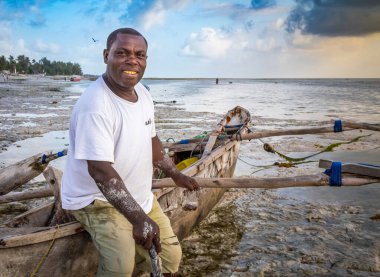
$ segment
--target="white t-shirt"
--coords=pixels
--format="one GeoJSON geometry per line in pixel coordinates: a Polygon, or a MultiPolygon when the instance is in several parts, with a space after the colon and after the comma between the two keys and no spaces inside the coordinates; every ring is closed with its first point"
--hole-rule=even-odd
{"type": "Polygon", "coordinates": [[[134,87],[138,97],[138,101],[134,103],[125,100],[114,94],[105,83],[101,76],[95,82],[86,89],[74,107],[70,120],[68,156],[63,176],[61,189],[62,207],[69,210],[75,210],[83,208],[96,199],[107,201],[88,172],[87,160],[106,161],[110,162],[122,179],[128,190],[143,210],[147,213],[152,209],[153,195],[151,191],[153,166],[152,161],[152,137],[156,136],[154,120],[154,111],[153,102],[149,93],[140,82],[134,87]]]}

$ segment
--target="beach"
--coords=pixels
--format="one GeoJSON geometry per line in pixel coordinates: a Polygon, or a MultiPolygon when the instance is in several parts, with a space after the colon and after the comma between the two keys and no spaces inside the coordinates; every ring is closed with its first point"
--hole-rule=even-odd
{"type": "MultiPolygon", "coordinates": [[[[380,276],[380,220],[374,216],[380,213],[380,191],[378,183],[364,187],[346,188],[306,188],[267,190],[257,189],[230,189],[219,204],[183,243],[183,260],[180,271],[185,276],[380,276]]],[[[161,140],[177,140],[193,137],[215,128],[221,116],[236,104],[247,107],[253,117],[251,130],[284,129],[306,127],[314,127],[330,122],[339,114],[347,119],[370,123],[380,123],[380,101],[379,80],[348,81],[340,80],[326,82],[315,80],[258,80],[220,80],[218,87],[210,80],[145,80],[155,101],[155,118],[157,131],[161,140]],[[269,98],[268,91],[274,92],[269,98]]],[[[21,159],[54,147],[66,149],[68,141],[67,134],[70,111],[83,90],[90,82],[76,84],[47,77],[34,77],[0,83],[0,122],[1,168],[21,159]]],[[[319,158],[338,159],[346,161],[380,164],[380,132],[354,130],[349,132],[315,135],[276,137],[243,142],[234,177],[280,177],[319,173],[323,171],[317,164],[319,158]],[[280,156],[263,151],[263,143],[269,143],[278,151],[292,157],[303,157],[320,151],[333,143],[347,142],[359,137],[357,141],[340,145],[331,152],[312,157],[304,163],[291,167],[274,166],[274,162],[285,162],[280,156]]],[[[13,206],[21,211],[31,207],[23,201],[13,206]]]]}

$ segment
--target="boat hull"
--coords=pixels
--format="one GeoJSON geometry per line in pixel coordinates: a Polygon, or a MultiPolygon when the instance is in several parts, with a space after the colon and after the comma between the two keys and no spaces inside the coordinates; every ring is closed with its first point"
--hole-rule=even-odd
{"type": "Polygon", "coordinates": [[[59,238],[54,241],[48,255],[44,259],[44,256],[48,250],[52,241],[48,241],[16,247],[0,249],[0,258],[1,276],[30,276],[32,272],[38,270],[37,276],[74,276],[79,277],[96,276],[98,261],[98,253],[88,233],[86,232],[80,232],[80,233],[59,238]],[[41,262],[41,266],[38,267],[41,262]]]}

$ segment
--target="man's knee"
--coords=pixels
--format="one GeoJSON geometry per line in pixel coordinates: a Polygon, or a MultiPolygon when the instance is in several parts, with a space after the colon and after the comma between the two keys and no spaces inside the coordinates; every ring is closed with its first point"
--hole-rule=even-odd
{"type": "Polygon", "coordinates": [[[178,271],[182,256],[182,250],[179,242],[177,237],[173,236],[162,240],[162,253],[161,251],[160,256],[162,263],[162,271],[165,273],[174,273],[178,271]]]}

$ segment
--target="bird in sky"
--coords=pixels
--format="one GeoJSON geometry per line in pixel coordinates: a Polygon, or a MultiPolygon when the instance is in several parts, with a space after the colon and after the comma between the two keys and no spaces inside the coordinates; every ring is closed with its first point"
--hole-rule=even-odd
{"type": "Polygon", "coordinates": [[[97,40],[93,38],[92,37],[93,42],[96,42],[100,40],[97,40]]]}

